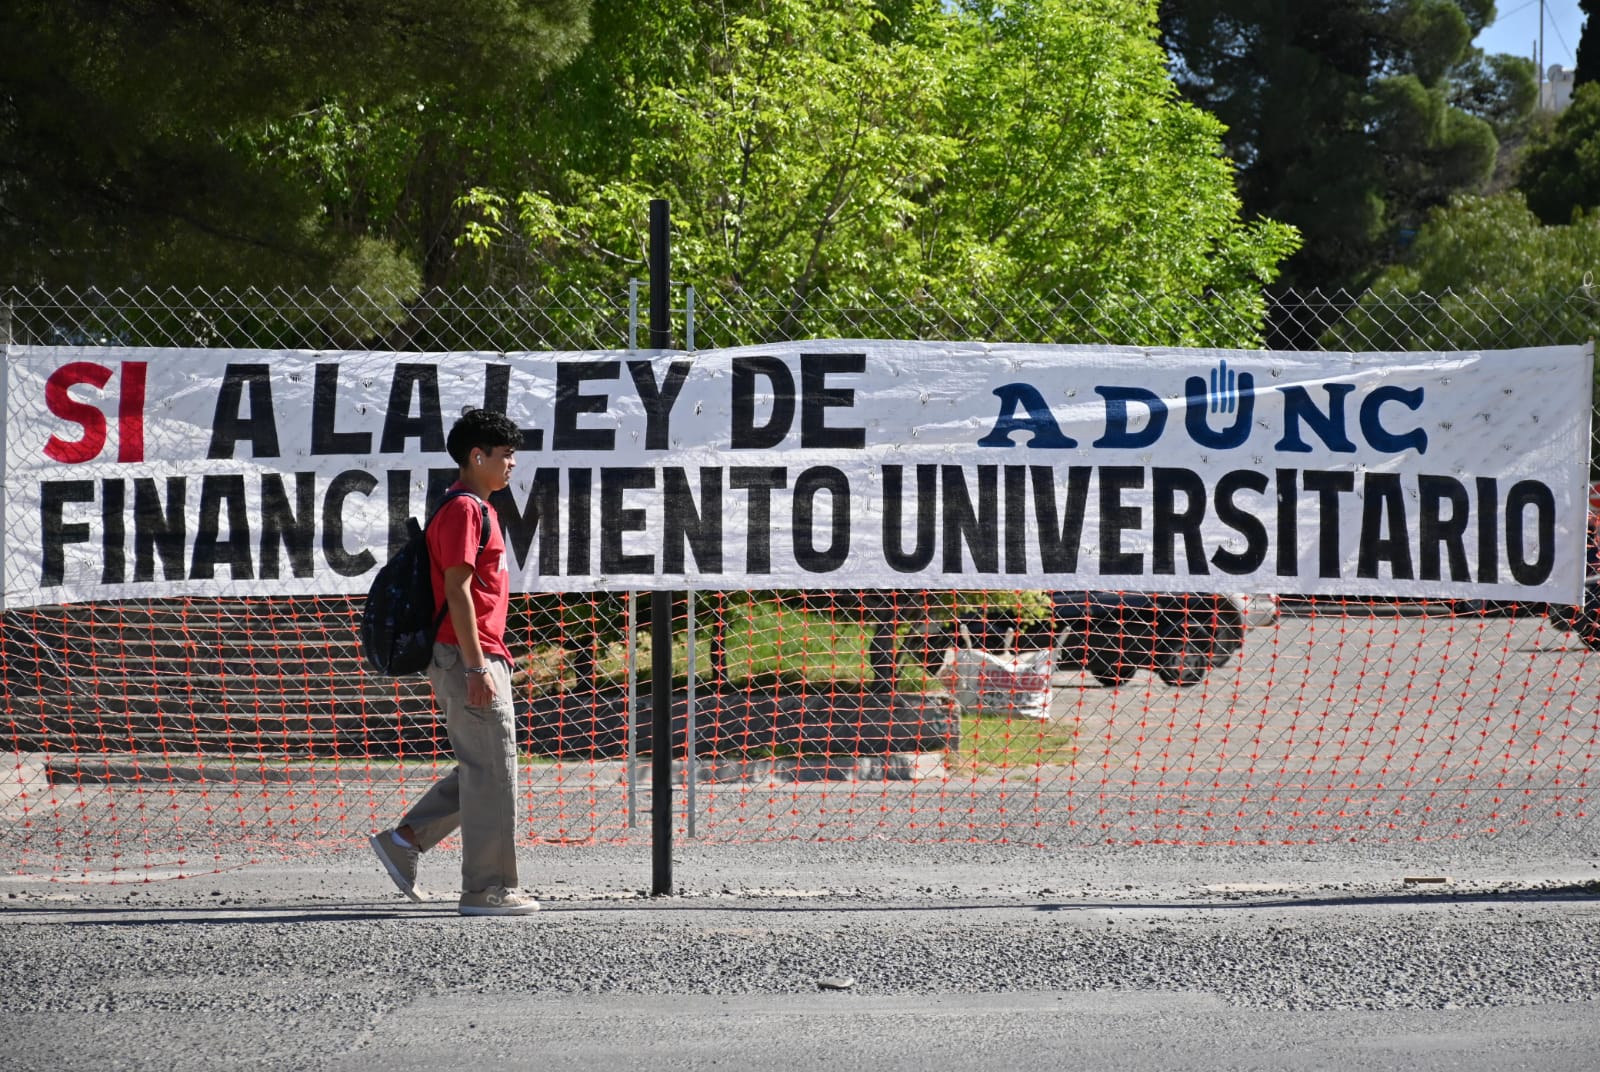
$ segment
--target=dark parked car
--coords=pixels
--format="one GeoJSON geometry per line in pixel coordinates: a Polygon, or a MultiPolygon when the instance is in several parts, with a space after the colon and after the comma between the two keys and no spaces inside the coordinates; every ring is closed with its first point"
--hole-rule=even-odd
{"type": "MultiPolygon", "coordinates": [[[[905,658],[931,673],[939,669],[951,645],[968,642],[958,634],[964,628],[973,644],[988,649],[1057,647],[1059,668],[1087,670],[1100,684],[1124,684],[1139,670],[1151,670],[1170,685],[1187,686],[1199,683],[1212,668],[1222,666],[1241,648],[1246,627],[1276,619],[1277,597],[1268,595],[1065,591],[1049,592],[1051,609],[1045,620],[1021,622],[1017,607],[998,605],[976,613],[958,613],[952,624],[948,603],[936,593],[884,590],[785,591],[774,598],[810,612],[849,620],[868,629],[871,679],[878,687],[890,687],[898,677],[898,663],[905,658]]],[[[727,679],[726,638],[715,628],[708,644],[714,680],[727,679]]],[[[725,621],[725,616],[711,611],[714,621],[725,621]]]]}
{"type": "Polygon", "coordinates": [[[1265,596],[1250,600],[1232,594],[1152,593],[1074,590],[1051,592],[1051,614],[1046,621],[1023,624],[1013,614],[965,615],[960,621],[976,644],[988,648],[1004,647],[1009,633],[1013,645],[1021,649],[1057,645],[1059,668],[1087,670],[1098,682],[1110,686],[1122,684],[1140,670],[1151,670],[1167,684],[1186,687],[1200,682],[1211,669],[1223,665],[1241,648],[1253,601],[1271,607],[1265,596]]]}

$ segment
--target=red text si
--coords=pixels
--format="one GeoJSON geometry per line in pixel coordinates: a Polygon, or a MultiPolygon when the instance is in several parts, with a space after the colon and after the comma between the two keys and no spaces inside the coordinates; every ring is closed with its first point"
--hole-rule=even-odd
{"type": "MultiPolygon", "coordinates": [[[[69,464],[86,462],[98,457],[104,448],[107,434],[107,418],[99,407],[71,397],[70,388],[86,384],[102,392],[115,374],[114,368],[91,362],[72,362],[55,369],[46,382],[45,397],[50,413],[82,427],[82,436],[74,440],[52,434],[43,451],[52,460],[69,464]]],[[[143,460],[144,440],[144,411],[147,362],[121,362],[117,396],[118,462],[138,462],[143,460]]]]}

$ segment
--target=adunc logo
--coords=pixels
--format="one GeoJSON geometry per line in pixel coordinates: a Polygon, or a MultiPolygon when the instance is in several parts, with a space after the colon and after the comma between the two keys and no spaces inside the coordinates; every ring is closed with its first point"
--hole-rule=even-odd
{"type": "MultiPolygon", "coordinates": [[[[1414,425],[1398,431],[1391,426],[1396,407],[1415,415],[1424,404],[1424,389],[1380,385],[1357,396],[1358,383],[1325,382],[1311,386],[1297,385],[1274,388],[1281,401],[1281,416],[1276,428],[1258,429],[1255,419],[1257,395],[1253,373],[1237,372],[1223,360],[1206,376],[1187,377],[1182,406],[1183,433],[1196,445],[1217,451],[1243,447],[1256,433],[1277,434],[1272,450],[1287,454],[1310,453],[1315,449],[1305,438],[1311,436],[1330,452],[1356,454],[1359,446],[1351,437],[1350,411],[1356,414],[1354,432],[1372,450],[1383,454],[1427,453],[1427,432],[1414,425]],[[1232,417],[1213,428],[1212,416],[1232,417]],[[1319,400],[1312,392],[1319,388],[1323,397],[1319,400]]],[[[1019,447],[1044,450],[1076,448],[1078,441],[1064,433],[1037,386],[1024,382],[1005,384],[993,390],[1000,402],[998,418],[990,431],[976,442],[980,447],[1019,447]],[[1012,439],[1018,432],[1031,435],[1024,445],[1012,439]]],[[[1104,431],[1091,445],[1097,449],[1130,450],[1150,447],[1167,434],[1170,406],[1159,394],[1142,386],[1102,385],[1093,389],[1104,401],[1104,431]],[[1142,427],[1135,429],[1129,406],[1142,407],[1147,418],[1142,427]]]]}

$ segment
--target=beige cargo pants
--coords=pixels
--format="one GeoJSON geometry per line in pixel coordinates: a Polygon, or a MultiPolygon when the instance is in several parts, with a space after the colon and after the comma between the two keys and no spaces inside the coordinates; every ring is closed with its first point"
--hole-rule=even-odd
{"type": "Polygon", "coordinates": [[[498,886],[511,889],[519,886],[515,841],[518,822],[517,755],[509,663],[496,655],[488,658],[495,697],[492,707],[472,707],[467,702],[467,687],[460,649],[455,645],[436,643],[428,672],[437,705],[442,709],[457,767],[436,782],[402,820],[415,833],[418,847],[425,852],[460,828],[462,847],[462,892],[475,892],[498,886]]]}

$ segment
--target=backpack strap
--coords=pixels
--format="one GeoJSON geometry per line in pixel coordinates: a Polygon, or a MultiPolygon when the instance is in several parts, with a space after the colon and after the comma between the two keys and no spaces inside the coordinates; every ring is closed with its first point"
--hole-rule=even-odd
{"type": "MultiPolygon", "coordinates": [[[[448,492],[428,517],[427,524],[431,525],[434,518],[447,502],[458,497],[470,497],[479,503],[481,509],[480,522],[480,540],[476,554],[481,555],[487,544],[488,522],[488,505],[486,501],[470,491],[462,489],[448,492]]],[[[434,632],[440,628],[448,610],[448,602],[438,608],[434,622],[434,632]]],[[[476,558],[473,564],[476,579],[476,558]]]]}

